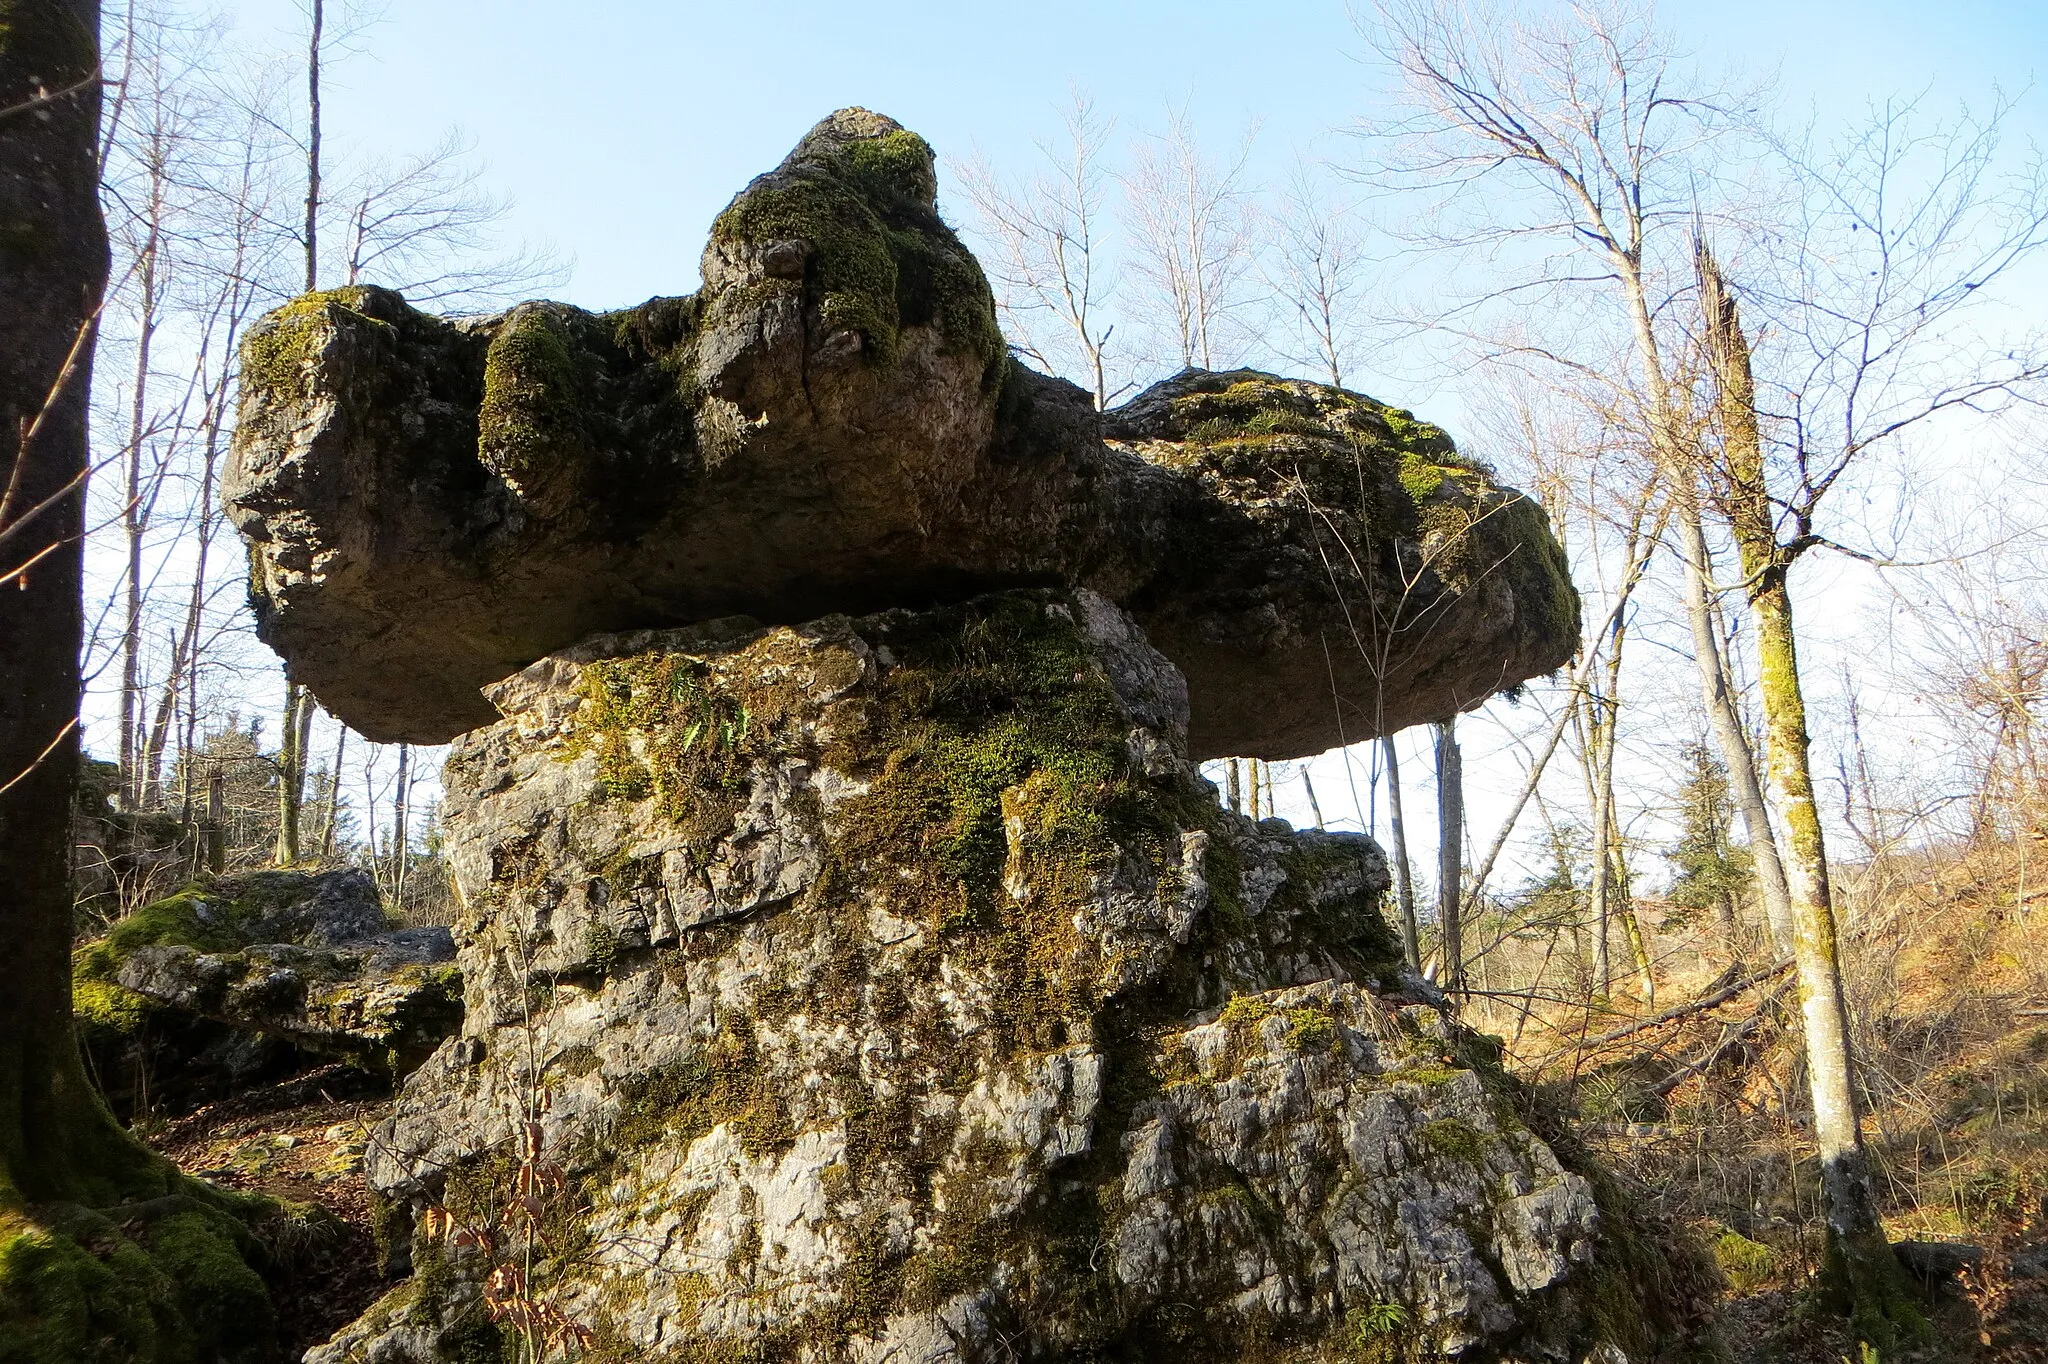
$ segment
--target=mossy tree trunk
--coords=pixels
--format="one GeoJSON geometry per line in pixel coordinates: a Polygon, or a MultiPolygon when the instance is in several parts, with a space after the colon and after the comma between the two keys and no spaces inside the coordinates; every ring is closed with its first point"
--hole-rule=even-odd
{"type": "Polygon", "coordinates": [[[1707,352],[1715,382],[1720,465],[1714,470],[1719,504],[1737,546],[1756,637],[1771,792],[1787,834],[1785,865],[1815,1137],[1822,1170],[1828,1273],[1861,1338],[1885,1357],[1927,1329],[1880,1221],[1863,1133],[1824,838],[1811,774],[1809,733],[1797,658],[1796,631],[1787,578],[1798,551],[1780,542],[1764,469],[1748,341],[1741,329],[1737,304],[1703,241],[1696,254],[1707,352]]]}
{"type": "Polygon", "coordinates": [[[1792,945],[1790,892],[1750,743],[1733,699],[1714,615],[1711,582],[1711,563],[1693,479],[1687,478],[1679,496],[1680,555],[1684,563],[1686,608],[1708,721],[1730,777],[1731,790],[1747,836],[1767,925],[1774,945],[1782,953],[1792,945]]]}
{"type": "Polygon", "coordinates": [[[108,268],[107,239],[97,200],[97,4],[76,0],[0,0],[0,154],[0,388],[0,641],[0,928],[8,953],[0,1004],[0,1210],[46,1201],[119,1198],[155,1164],[109,1117],[84,1075],[72,1032],[70,990],[72,930],[68,824],[77,772],[87,411],[93,327],[108,268]]]}
{"type": "Polygon", "coordinates": [[[0,0],[0,585],[0,939],[8,948],[0,988],[0,1358],[50,1364],[74,1361],[253,1360],[269,1356],[271,1322],[266,1285],[247,1260],[260,1255],[246,1223],[268,1204],[190,1181],[119,1127],[86,1077],[72,1023],[70,819],[78,770],[84,514],[91,356],[110,257],[98,199],[98,0],[0,0]]]}

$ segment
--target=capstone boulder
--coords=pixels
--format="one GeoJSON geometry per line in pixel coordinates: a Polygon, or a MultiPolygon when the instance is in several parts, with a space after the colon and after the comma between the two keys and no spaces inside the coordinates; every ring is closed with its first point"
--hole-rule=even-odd
{"type": "Polygon", "coordinates": [[[357,286],[298,298],[254,328],[243,349],[242,407],[224,490],[229,515],[249,542],[259,630],[330,711],[373,739],[439,742],[497,718],[479,689],[593,633],[747,616],[769,623],[959,599],[994,588],[1055,583],[1089,588],[1126,608],[1187,679],[1193,755],[1300,756],[1453,713],[1563,663],[1577,646],[1578,601],[1541,509],[1459,454],[1443,432],[1406,412],[1340,389],[1252,372],[1186,372],[1103,414],[1073,385],[1036,373],[1006,354],[983,272],[938,214],[932,150],[914,134],[867,110],[843,110],[820,123],[777,169],[752,182],[712,224],[698,293],[607,313],[533,302],[487,318],[433,318],[384,289],[357,286]]]}

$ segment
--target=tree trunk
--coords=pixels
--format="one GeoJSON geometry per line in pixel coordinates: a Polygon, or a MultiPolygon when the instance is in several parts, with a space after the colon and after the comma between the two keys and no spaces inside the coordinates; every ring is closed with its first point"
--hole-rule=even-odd
{"type": "Polygon", "coordinates": [[[1824,840],[1811,774],[1808,731],[1787,573],[1795,555],[1779,543],[1765,477],[1748,342],[1741,329],[1737,305],[1704,241],[1695,250],[1708,352],[1717,386],[1717,416],[1722,445],[1720,504],[1737,546],[1756,635],[1771,794],[1787,833],[1785,866],[1816,1144],[1820,1160],[1827,1231],[1827,1280],[1844,1302],[1859,1336],[1884,1356],[1927,1330],[1903,1271],[1890,1249],[1878,1211],[1863,1132],[1824,840]]]}
{"type": "MultiPolygon", "coordinates": [[[[1655,971],[1648,938],[1637,910],[1625,849],[1613,801],[1610,797],[1608,804],[1608,849],[1612,864],[1610,894],[1629,945],[1638,980],[1640,993],[1646,1004],[1654,1005],[1656,997],[1655,971]]],[[[1607,777],[1611,786],[1614,757],[1613,738],[1610,734],[1607,761],[1607,777]]]]}
{"type": "Polygon", "coordinates": [[[1438,911],[1442,946],[1443,988],[1451,994],[1463,990],[1464,953],[1461,896],[1464,805],[1461,754],[1455,738],[1455,717],[1434,723],[1438,808],[1438,911]]]}
{"type": "Polygon", "coordinates": [[[1325,830],[1325,821],[1312,782],[1308,769],[1305,765],[1301,773],[1305,793],[1310,806],[1317,831],[1325,830]]]}
{"type": "Polygon", "coordinates": [[[1611,865],[1607,843],[1610,824],[1607,803],[1611,798],[1611,786],[1601,778],[1604,755],[1604,704],[1590,690],[1582,700],[1587,718],[1584,727],[1585,770],[1591,811],[1590,850],[1591,862],[1588,907],[1592,945],[1590,977],[1593,997],[1604,998],[1611,993],[1610,920],[1609,906],[1611,865]]]}
{"type": "Polygon", "coordinates": [[[87,1080],[73,1037],[71,1011],[72,902],[69,880],[69,821],[77,772],[87,416],[92,331],[108,268],[107,240],[97,198],[97,3],[17,0],[0,12],[0,109],[23,105],[53,91],[39,106],[0,119],[0,223],[35,248],[0,247],[0,582],[0,868],[0,937],[7,945],[4,988],[0,988],[0,1213],[55,1200],[107,1204],[168,1191],[172,1171],[115,1124],[87,1080]]]}
{"type": "Polygon", "coordinates": [[[408,826],[411,762],[411,745],[402,742],[398,747],[398,767],[395,788],[392,844],[393,870],[393,908],[402,913],[408,864],[409,831],[408,826]]]}
{"type": "Polygon", "coordinates": [[[1712,610],[1711,563],[1693,486],[1680,489],[1678,512],[1686,605],[1706,714],[1730,777],[1731,790],[1747,834],[1768,929],[1779,951],[1792,946],[1790,891],[1747,734],[1735,706],[1712,610]]]}
{"type": "Polygon", "coordinates": [[[1406,842],[1397,754],[1393,735],[1379,739],[1387,773],[1394,879],[1400,916],[1404,952],[1410,969],[1420,975],[1422,968],[1418,925],[1410,864],[1406,842]]]}
{"type": "Polygon", "coordinates": [[[272,865],[282,868],[294,866],[300,858],[299,822],[303,799],[304,752],[303,747],[304,722],[311,699],[299,684],[288,680],[278,748],[278,828],[273,850],[272,865]]]}
{"type": "Polygon", "coordinates": [[[226,807],[225,774],[217,760],[208,763],[205,839],[205,866],[210,873],[217,875],[225,871],[226,853],[226,807]]]}
{"type": "Polygon", "coordinates": [[[311,20],[307,62],[308,89],[307,190],[304,205],[304,288],[309,293],[318,288],[318,220],[322,199],[321,156],[322,145],[321,98],[320,88],[324,13],[324,0],[312,0],[310,14],[311,20]]]}
{"type": "Polygon", "coordinates": [[[151,192],[145,241],[139,256],[140,318],[130,396],[130,416],[125,459],[125,493],[121,516],[127,550],[121,653],[121,729],[119,754],[124,806],[133,811],[143,807],[143,784],[139,752],[144,724],[140,662],[142,650],[143,554],[147,522],[142,472],[153,335],[157,324],[158,269],[162,203],[160,163],[152,157],[151,192]]]}
{"type": "Polygon", "coordinates": [[[345,724],[338,724],[337,740],[326,800],[327,804],[323,823],[319,854],[323,861],[330,860],[334,852],[345,747],[348,730],[345,724]]]}

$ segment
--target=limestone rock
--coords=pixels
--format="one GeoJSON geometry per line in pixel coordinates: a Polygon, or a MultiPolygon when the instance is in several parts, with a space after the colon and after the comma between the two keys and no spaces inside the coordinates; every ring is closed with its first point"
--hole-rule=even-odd
{"type": "Polygon", "coordinates": [[[115,924],[106,936],[81,948],[74,970],[74,994],[88,1046],[101,1060],[102,1081],[118,1091],[124,1070],[119,1053],[149,1043],[157,1087],[209,1089],[209,1075],[229,1085],[272,1068],[280,1046],[402,1071],[422,1059],[457,1028],[462,990],[452,935],[446,927],[391,930],[371,876],[359,869],[324,872],[255,872],[198,883],[115,924]]]}
{"type": "Polygon", "coordinates": [[[225,492],[229,514],[250,543],[259,630],[331,711],[374,739],[437,742],[497,718],[478,690],[597,631],[685,625],[744,614],[773,624],[1053,582],[1086,587],[1126,607],[1188,681],[1192,753],[1292,757],[1450,713],[1563,663],[1577,644],[1577,600],[1540,510],[1458,455],[1440,430],[1355,393],[1252,373],[1184,374],[1101,416],[1074,386],[1036,374],[1006,356],[982,271],[938,215],[932,153],[921,139],[878,114],[846,109],[821,122],[777,169],[751,183],[712,224],[699,293],[605,314],[534,302],[488,318],[434,319],[379,288],[350,288],[296,299],[253,330],[244,348],[242,405],[225,492]]]}
{"type": "Polygon", "coordinates": [[[1387,867],[1370,840],[1230,816],[1186,760],[1181,679],[1121,610],[1087,591],[1036,590],[782,628],[732,624],[599,637],[535,663],[491,690],[504,719],[459,740],[447,765],[445,827],[465,915],[456,928],[467,1001],[463,1030],[411,1076],[369,1151],[368,1178],[411,1234],[413,1278],[308,1360],[408,1364],[488,1356],[513,1323],[585,1332],[602,1358],[921,1361],[1394,1357],[1576,1361],[1603,1333],[1592,1303],[1653,1312],[1602,1231],[1616,1212],[1534,1132],[1487,1044],[1454,1024],[1433,988],[1406,973],[1380,911],[1387,867]]]}

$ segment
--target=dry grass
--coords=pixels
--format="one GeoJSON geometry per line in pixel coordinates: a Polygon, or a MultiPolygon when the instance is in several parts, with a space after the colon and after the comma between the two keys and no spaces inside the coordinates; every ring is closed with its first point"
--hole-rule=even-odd
{"type": "MultiPolygon", "coordinates": [[[[1845,963],[1880,1198],[1893,1240],[1969,1245],[1984,1251],[1976,1266],[1935,1282],[1928,1297],[1937,1332],[1922,1358],[1990,1364],[2048,1361],[2048,985],[2048,853],[2023,842],[1912,856],[1859,867],[1842,878],[1845,963]]],[[[1738,965],[1710,926],[1661,925],[1654,909],[1642,915],[1659,975],[1654,1005],[1621,986],[1609,1000],[1584,1000],[1567,933],[1529,934],[1504,940],[1479,976],[1490,990],[1467,1010],[1476,1023],[1509,1039],[1512,1064],[1542,1091],[1578,1113],[1593,1147],[1657,1210],[1693,1227],[1714,1249],[1728,1286],[1721,1319],[1724,1344],[1737,1360],[1854,1360],[1856,1353],[1818,1304],[1815,1283],[1823,1237],[1790,977],[1738,965]],[[1765,978],[1717,1005],[1599,1040],[1725,988],[1737,976],[1765,978]]],[[[1749,960],[1768,962],[1751,942],[1749,960]]]]}

